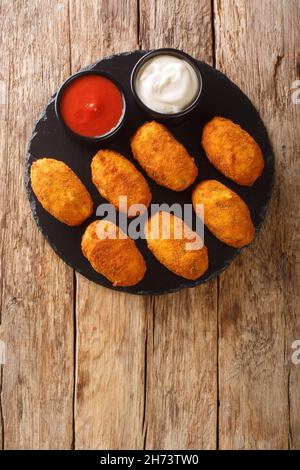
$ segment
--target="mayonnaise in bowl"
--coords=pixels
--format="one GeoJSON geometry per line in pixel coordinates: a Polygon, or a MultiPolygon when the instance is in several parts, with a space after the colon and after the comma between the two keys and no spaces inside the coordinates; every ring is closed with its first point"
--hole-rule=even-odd
{"type": "Polygon", "coordinates": [[[200,87],[199,78],[193,66],[186,60],[170,54],[162,53],[149,58],[141,67],[137,72],[134,83],[135,91],[140,101],[147,107],[152,110],[162,114],[174,114],[182,112],[188,108],[194,102],[198,96],[200,87]]]}

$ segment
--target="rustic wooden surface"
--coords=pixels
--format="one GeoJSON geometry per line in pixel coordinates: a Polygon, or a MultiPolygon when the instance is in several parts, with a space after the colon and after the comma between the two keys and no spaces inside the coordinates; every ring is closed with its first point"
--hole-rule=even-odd
{"type": "Polygon", "coordinates": [[[257,0],[250,2],[243,0],[111,0],[0,0],[1,38],[0,72],[1,238],[1,320],[0,337],[6,343],[6,364],[2,366],[0,380],[0,446],[6,449],[69,448],[148,449],[227,449],[300,448],[300,367],[291,363],[292,341],[300,339],[299,300],[299,189],[298,161],[300,154],[300,105],[292,104],[291,93],[292,82],[300,78],[300,5],[298,0],[257,0]],[[276,178],[273,197],[265,224],[253,246],[241,254],[227,271],[217,279],[197,288],[166,296],[144,298],[113,292],[91,283],[65,265],[47,245],[32,219],[24,187],[24,162],[27,143],[34,121],[50,96],[68,75],[100,57],[114,52],[161,46],[179,47],[221,69],[245,91],[260,111],[271,137],[276,161],[276,178]]]}

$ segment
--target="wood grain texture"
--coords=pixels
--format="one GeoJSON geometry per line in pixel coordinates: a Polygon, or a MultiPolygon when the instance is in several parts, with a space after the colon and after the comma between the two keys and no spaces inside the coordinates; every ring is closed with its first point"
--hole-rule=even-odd
{"type": "MultiPolygon", "coordinates": [[[[153,309],[148,311],[147,328],[147,346],[146,406],[145,425],[146,429],[145,444],[148,449],[211,449],[216,447],[217,419],[217,281],[215,280],[201,286],[175,294],[153,298],[153,309]]],[[[140,43],[143,49],[149,49],[157,47],[176,47],[212,64],[213,52],[212,48],[211,1],[196,2],[167,0],[161,1],[151,1],[141,0],[140,5],[140,43]]]]}
{"type": "Polygon", "coordinates": [[[68,21],[68,6],[66,1],[56,2],[44,1],[42,7],[39,1],[12,1],[5,0],[0,2],[1,28],[1,76],[6,91],[4,104],[0,103],[1,115],[0,147],[1,151],[1,278],[1,314],[2,328],[6,346],[6,363],[3,367],[1,400],[3,423],[3,445],[6,449],[59,448],[70,448],[72,441],[73,341],[72,298],[72,272],[51,250],[33,222],[26,194],[24,180],[24,167],[27,144],[34,121],[58,85],[69,74],[68,21]]]}
{"type": "Polygon", "coordinates": [[[147,329],[147,385],[145,425],[147,431],[146,436],[146,448],[155,449],[214,449],[216,445],[217,425],[216,421],[217,399],[216,383],[217,379],[216,364],[216,291],[214,282],[210,282],[207,286],[194,289],[186,289],[182,292],[154,299],[153,310],[149,310],[147,329]]]}
{"type": "Polygon", "coordinates": [[[238,258],[230,269],[221,276],[220,291],[220,338],[219,359],[220,381],[220,447],[227,449],[272,448],[283,449],[300,447],[300,367],[291,363],[291,343],[300,336],[299,301],[299,187],[298,161],[300,150],[299,128],[300,120],[300,105],[293,104],[291,97],[291,83],[299,77],[300,17],[300,6],[298,1],[233,1],[219,0],[215,2],[216,65],[243,89],[260,111],[268,129],[274,150],[276,162],[276,174],[274,192],[267,219],[255,243],[238,258]]]}
{"type": "MultiPolygon", "coordinates": [[[[76,305],[77,327],[77,368],[75,416],[76,448],[130,449],[143,447],[144,381],[145,347],[145,324],[146,312],[144,300],[140,297],[114,292],[96,285],[77,274],[77,301],[76,305]]],[[[71,42],[72,46],[71,53],[72,71],[95,61],[100,57],[137,48],[137,10],[135,1],[108,2],[104,1],[73,1],[70,5],[71,42]]]]}
{"type": "MultiPolygon", "coordinates": [[[[6,192],[5,182],[6,176],[5,177],[6,171],[4,163],[4,156],[7,148],[8,128],[8,98],[9,76],[9,54],[8,47],[3,47],[0,56],[0,157],[0,198],[3,207],[3,204],[6,192]]],[[[3,370],[4,366],[1,360],[0,365],[0,449],[3,449],[4,437],[3,414],[2,391],[3,370]]],[[[5,268],[3,256],[0,256],[0,271],[1,275],[0,280],[0,290],[1,299],[3,291],[3,285],[5,268]]],[[[6,339],[5,331],[2,322],[2,308],[0,308],[0,339],[5,345],[6,339]]],[[[5,28],[1,28],[0,33],[0,41],[3,45],[7,44],[7,40],[5,32],[5,28]]],[[[3,19],[6,11],[5,6],[0,2],[0,18],[3,19]]],[[[3,240],[1,240],[1,255],[3,252],[3,240]]],[[[1,216],[1,228],[3,223],[1,216]]]]}
{"type": "Polygon", "coordinates": [[[212,20],[211,1],[205,0],[200,2],[192,0],[140,0],[140,17],[139,42],[142,49],[148,49],[160,47],[170,47],[182,49],[191,54],[195,54],[196,57],[212,64],[213,60],[213,39],[212,20]]]}
{"type": "Polygon", "coordinates": [[[76,438],[75,443],[77,449],[138,449],[143,447],[144,382],[145,324],[145,307],[143,298],[117,293],[94,286],[95,290],[80,278],[78,282],[77,309],[77,326],[78,349],[77,358],[76,405],[75,424],[76,438]]]}

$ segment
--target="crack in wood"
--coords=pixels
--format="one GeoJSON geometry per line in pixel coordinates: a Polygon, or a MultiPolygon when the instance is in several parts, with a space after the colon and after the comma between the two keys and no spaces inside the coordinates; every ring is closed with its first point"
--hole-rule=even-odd
{"type": "Polygon", "coordinates": [[[68,16],[69,22],[68,27],[68,31],[69,49],[69,63],[70,73],[71,75],[73,71],[72,68],[72,49],[71,44],[72,46],[71,39],[71,0],[69,0],[68,5],[68,16]]]}
{"type": "Polygon", "coordinates": [[[285,316],[284,317],[284,365],[288,367],[287,376],[287,406],[288,432],[287,440],[288,444],[288,450],[293,449],[293,433],[291,421],[291,404],[290,387],[291,367],[290,360],[288,352],[287,339],[287,320],[285,316]]]}
{"type": "Polygon", "coordinates": [[[140,31],[141,23],[140,25],[141,19],[140,2],[140,0],[137,0],[137,46],[139,50],[142,48],[140,35],[140,31]]]}
{"type": "Polygon", "coordinates": [[[148,340],[148,324],[147,320],[148,312],[146,314],[146,327],[145,334],[144,355],[144,385],[143,406],[143,411],[142,426],[142,430],[144,446],[143,448],[145,449],[146,435],[146,433],[147,425],[145,425],[146,421],[146,416],[147,396],[147,360],[148,354],[147,356],[148,340]]]}
{"type": "Polygon", "coordinates": [[[154,336],[155,320],[154,322],[155,313],[154,298],[150,297],[149,301],[145,302],[146,308],[145,323],[145,336],[144,359],[144,387],[143,410],[142,428],[143,448],[144,451],[147,447],[147,441],[148,421],[147,416],[148,382],[148,376],[149,372],[148,367],[148,361],[149,355],[148,351],[150,346],[150,337],[152,332],[152,355],[154,350],[154,336]]]}
{"type": "Polygon", "coordinates": [[[214,4],[215,0],[211,0],[211,26],[212,44],[212,48],[211,46],[212,52],[212,64],[214,68],[216,65],[216,48],[215,29],[215,14],[214,10],[215,8],[214,4]]]}
{"type": "Polygon", "coordinates": [[[290,390],[290,378],[291,370],[289,354],[288,355],[287,334],[288,330],[287,319],[285,315],[284,318],[284,338],[283,351],[284,355],[283,362],[284,366],[288,368],[287,375],[287,383],[286,387],[287,399],[287,415],[288,427],[287,446],[288,450],[292,449],[293,447],[293,434],[291,422],[291,413],[290,390]]]}
{"type": "Polygon", "coordinates": [[[287,393],[288,413],[288,428],[289,426],[288,433],[288,450],[292,449],[293,447],[293,434],[291,422],[291,412],[290,393],[290,383],[291,369],[290,364],[288,369],[287,384],[287,393]]]}
{"type": "Polygon", "coordinates": [[[282,61],[284,57],[284,54],[283,53],[277,55],[274,67],[273,76],[274,86],[274,90],[275,102],[278,103],[278,71],[281,65],[282,61]]]}

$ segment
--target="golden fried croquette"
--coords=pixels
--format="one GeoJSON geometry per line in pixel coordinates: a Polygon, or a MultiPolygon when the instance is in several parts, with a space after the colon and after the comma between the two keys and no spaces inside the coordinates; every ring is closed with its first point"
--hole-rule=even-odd
{"type": "Polygon", "coordinates": [[[204,204],[204,223],[213,234],[220,240],[226,244],[233,247],[241,247],[248,244],[253,240],[254,234],[254,227],[251,219],[249,210],[245,202],[234,192],[224,185],[217,181],[213,180],[208,180],[200,182],[192,193],[192,200],[195,211],[200,215],[197,209],[196,204],[204,204]]]}
{"type": "Polygon", "coordinates": [[[223,174],[240,185],[251,186],[263,172],[264,164],[263,156],[260,147],[250,135],[238,125],[228,119],[221,117],[215,117],[205,125],[202,135],[202,145],[210,162],[223,174]]]}
{"type": "MultiPolygon", "coordinates": [[[[150,189],[144,177],[130,161],[117,152],[110,150],[100,150],[94,157],[91,164],[92,176],[92,181],[97,188],[101,195],[105,198],[120,211],[119,202],[119,196],[127,196],[127,208],[134,204],[142,204],[148,208],[151,201],[151,194],[150,189]]],[[[133,217],[135,214],[131,214],[133,217]]]]}
{"type": "Polygon", "coordinates": [[[168,269],[172,272],[186,279],[195,280],[201,276],[208,269],[208,256],[207,249],[203,244],[198,234],[187,227],[183,220],[173,215],[163,211],[159,211],[150,218],[149,218],[145,226],[145,234],[147,241],[148,247],[157,259],[168,269]],[[195,240],[198,240],[198,248],[194,244],[195,240]],[[192,249],[188,249],[190,243],[192,249]],[[177,233],[182,237],[178,237],[177,233]]]}
{"type": "Polygon", "coordinates": [[[142,280],[146,271],[146,264],[140,252],[131,238],[127,237],[121,229],[111,222],[106,220],[95,221],[88,226],[82,238],[81,246],[84,256],[88,259],[94,270],[105,277],[116,286],[133,286],[142,280]],[[104,238],[105,231],[116,237],[114,238],[104,238]]]}
{"type": "Polygon", "coordinates": [[[93,209],[93,203],[90,194],[77,176],[64,162],[49,158],[40,158],[32,164],[30,172],[31,186],[34,193],[44,209],[61,222],[71,226],[77,226],[83,223],[86,219],[92,215],[93,209]]]}
{"type": "Polygon", "coordinates": [[[193,183],[198,174],[198,170],[194,162],[182,144],[178,142],[168,130],[162,124],[152,121],[144,124],[139,128],[131,140],[131,146],[134,157],[151,178],[158,184],[175,191],[183,191],[193,183]]]}

